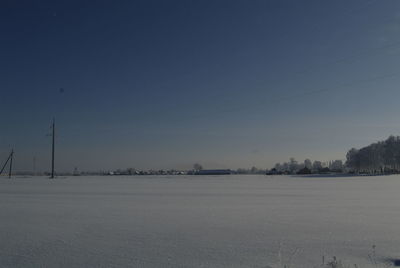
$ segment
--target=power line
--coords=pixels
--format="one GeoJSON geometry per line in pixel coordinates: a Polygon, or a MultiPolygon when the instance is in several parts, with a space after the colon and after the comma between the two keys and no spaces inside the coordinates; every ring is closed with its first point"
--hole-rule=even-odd
{"type": "MultiPolygon", "coordinates": [[[[351,82],[341,84],[341,85],[334,87],[320,89],[312,90],[307,91],[296,94],[290,96],[273,98],[268,100],[270,104],[271,103],[275,104],[294,99],[305,97],[310,95],[314,95],[334,90],[351,87],[359,84],[368,83],[396,76],[400,74],[400,70],[396,72],[390,73],[377,76],[370,78],[363,79],[351,82]]],[[[217,114],[234,112],[247,109],[256,107],[261,105],[265,105],[266,100],[262,99],[262,102],[257,103],[253,103],[230,109],[225,109],[210,113],[199,114],[191,117],[187,117],[186,119],[202,118],[208,116],[214,116],[217,114]]]]}
{"type": "MultiPolygon", "coordinates": [[[[258,102],[254,102],[229,109],[225,109],[215,110],[211,112],[185,116],[186,117],[176,118],[172,120],[166,120],[165,122],[169,124],[174,123],[184,122],[190,120],[213,117],[222,114],[230,113],[240,111],[252,109],[268,104],[270,106],[271,104],[275,105],[283,102],[295,99],[303,98],[308,96],[320,94],[326,92],[352,87],[361,84],[372,83],[372,82],[394,77],[400,75],[400,71],[388,73],[368,78],[362,79],[357,80],[341,84],[337,86],[311,90],[305,91],[295,94],[288,96],[284,96],[268,99],[258,99],[258,102]]],[[[159,124],[159,123],[149,121],[140,124],[140,128],[147,126],[159,124]]],[[[127,133],[131,132],[134,130],[129,130],[124,132],[127,133]]],[[[103,131],[110,131],[110,129],[106,129],[103,131]]],[[[120,129],[119,133],[123,132],[120,129]]],[[[97,129],[96,131],[102,131],[97,129]]]]}
{"type": "MultiPolygon", "coordinates": [[[[355,51],[349,56],[336,59],[323,64],[321,64],[314,66],[295,72],[291,74],[291,78],[309,73],[313,73],[313,71],[319,71],[323,68],[332,65],[340,63],[348,63],[363,56],[368,55],[374,55],[378,54],[382,52],[387,52],[384,50],[391,48],[400,48],[400,41],[396,41],[387,44],[383,46],[371,48],[360,51],[355,51]]],[[[290,79],[284,80],[278,80],[268,82],[274,84],[274,87],[278,87],[282,85],[290,79]]],[[[172,105],[166,109],[159,110],[158,113],[164,113],[174,108],[181,107],[181,104],[172,105]]],[[[221,98],[227,95],[223,93],[221,94],[214,94],[208,98],[221,98]]]]}

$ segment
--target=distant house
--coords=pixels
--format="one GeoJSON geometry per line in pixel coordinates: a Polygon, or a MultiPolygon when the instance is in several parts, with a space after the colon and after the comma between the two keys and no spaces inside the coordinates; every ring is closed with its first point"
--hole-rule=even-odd
{"type": "Polygon", "coordinates": [[[276,168],[272,168],[272,169],[266,172],[266,175],[282,175],[282,172],[279,172],[276,168]]]}
{"type": "Polygon", "coordinates": [[[213,170],[199,170],[194,173],[196,175],[227,175],[232,174],[232,171],[229,169],[217,169],[213,170]]]}
{"type": "Polygon", "coordinates": [[[312,173],[310,169],[306,167],[304,167],[304,168],[298,171],[297,174],[302,175],[310,174],[312,173]]]}
{"type": "Polygon", "coordinates": [[[318,173],[319,171],[319,174],[326,174],[330,173],[330,169],[327,167],[323,167],[325,168],[319,169],[318,173]]]}

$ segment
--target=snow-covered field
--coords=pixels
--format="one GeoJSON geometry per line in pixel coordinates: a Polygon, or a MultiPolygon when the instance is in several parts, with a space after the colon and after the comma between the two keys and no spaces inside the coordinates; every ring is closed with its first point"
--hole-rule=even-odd
{"type": "Polygon", "coordinates": [[[400,257],[400,176],[331,178],[247,176],[233,175],[229,176],[101,177],[70,177],[51,180],[42,177],[30,178],[0,179],[0,267],[284,267],[318,267],[322,262],[322,255],[328,261],[333,255],[350,265],[357,263],[359,267],[375,267],[367,257],[372,251],[372,246],[376,244],[376,258],[378,262],[400,257]]]}

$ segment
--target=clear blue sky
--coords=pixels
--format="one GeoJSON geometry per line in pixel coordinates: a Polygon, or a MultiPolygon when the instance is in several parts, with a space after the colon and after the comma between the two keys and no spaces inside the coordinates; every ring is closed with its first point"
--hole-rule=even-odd
{"type": "Polygon", "coordinates": [[[279,0],[247,1],[9,1],[0,3],[0,74],[1,106],[0,158],[4,159],[11,146],[16,149],[16,166],[18,170],[32,170],[32,159],[36,156],[38,169],[49,170],[50,138],[46,137],[53,115],[57,121],[57,170],[71,171],[75,166],[82,170],[103,170],[128,167],[143,168],[188,168],[197,161],[210,168],[269,167],[292,156],[300,160],[307,158],[322,160],[344,159],[346,151],[400,133],[400,2],[396,0],[286,1],[279,0]]]}

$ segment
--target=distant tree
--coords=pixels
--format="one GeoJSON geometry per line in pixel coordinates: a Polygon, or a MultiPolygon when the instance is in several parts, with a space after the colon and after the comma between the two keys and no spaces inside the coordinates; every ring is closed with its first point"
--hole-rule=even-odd
{"type": "Polygon", "coordinates": [[[137,171],[133,168],[128,168],[127,171],[128,174],[131,175],[135,174],[136,172],[137,171]]]}
{"type": "Polygon", "coordinates": [[[275,168],[273,168],[265,173],[268,175],[274,175],[279,174],[279,171],[275,168]]]}
{"type": "Polygon", "coordinates": [[[312,169],[312,163],[310,159],[305,159],[304,162],[304,167],[310,170],[312,169]]]}
{"type": "Polygon", "coordinates": [[[283,170],[282,165],[279,163],[277,163],[277,165],[276,163],[274,167],[277,172],[278,170],[278,172],[283,170]]]}
{"type": "Polygon", "coordinates": [[[314,161],[312,166],[312,170],[315,172],[317,172],[323,168],[322,163],[321,161],[314,161]]]}
{"type": "Polygon", "coordinates": [[[202,165],[198,164],[200,163],[195,163],[193,166],[193,169],[196,171],[204,170],[203,169],[202,165]]]}
{"type": "Polygon", "coordinates": [[[298,163],[295,159],[295,158],[292,157],[291,159],[290,157],[289,170],[291,173],[295,173],[298,169],[298,163]]]}
{"type": "Polygon", "coordinates": [[[358,150],[354,148],[350,149],[347,153],[346,158],[346,167],[347,167],[356,172],[370,173],[395,172],[399,172],[400,168],[400,136],[391,136],[384,141],[379,142],[371,144],[358,150]]]}
{"type": "Polygon", "coordinates": [[[353,148],[349,150],[346,155],[346,166],[358,172],[360,168],[360,165],[359,152],[357,149],[353,148]]]}
{"type": "Polygon", "coordinates": [[[289,172],[290,171],[290,167],[289,163],[285,162],[284,162],[282,166],[283,172],[289,172]]]}
{"type": "Polygon", "coordinates": [[[392,170],[398,170],[398,163],[396,160],[398,159],[399,151],[399,137],[390,136],[384,143],[384,159],[385,165],[389,167],[392,170]]]}
{"type": "Polygon", "coordinates": [[[342,172],[343,170],[343,164],[342,160],[335,160],[333,161],[332,161],[330,165],[330,169],[337,172],[342,172]]]}
{"type": "Polygon", "coordinates": [[[258,169],[257,168],[253,166],[250,171],[250,173],[255,174],[257,174],[258,173],[258,169]]]}

